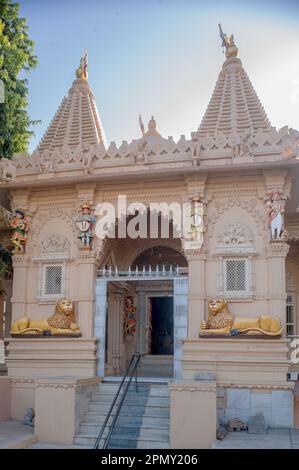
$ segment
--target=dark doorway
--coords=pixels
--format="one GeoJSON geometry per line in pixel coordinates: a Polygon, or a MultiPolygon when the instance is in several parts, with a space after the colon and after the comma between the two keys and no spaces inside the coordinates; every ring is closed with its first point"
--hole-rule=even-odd
{"type": "Polygon", "coordinates": [[[173,297],[151,297],[152,317],[152,321],[151,328],[152,326],[151,345],[151,354],[160,355],[173,355],[173,297]]]}

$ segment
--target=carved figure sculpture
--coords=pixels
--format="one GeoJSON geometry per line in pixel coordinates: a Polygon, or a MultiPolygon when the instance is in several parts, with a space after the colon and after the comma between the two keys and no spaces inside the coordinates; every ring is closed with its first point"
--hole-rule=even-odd
{"type": "Polygon", "coordinates": [[[124,323],[124,336],[132,336],[135,334],[136,324],[136,308],[134,305],[134,300],[133,296],[127,296],[125,300],[125,304],[124,323]]]}
{"type": "Polygon", "coordinates": [[[15,180],[16,176],[16,164],[13,160],[5,159],[7,158],[3,158],[1,159],[0,160],[0,181],[5,182],[7,182],[15,180]]]}
{"type": "Polygon", "coordinates": [[[16,209],[14,214],[11,219],[9,223],[10,228],[13,230],[13,234],[11,238],[11,241],[14,246],[15,252],[25,252],[25,247],[27,240],[27,234],[29,230],[29,226],[30,216],[29,214],[25,214],[22,210],[16,209]]]}
{"type": "Polygon", "coordinates": [[[11,335],[24,335],[28,334],[33,335],[56,335],[77,336],[81,336],[80,328],[76,322],[75,323],[74,307],[73,301],[69,299],[61,299],[56,304],[54,315],[46,319],[32,320],[25,316],[17,320],[12,324],[11,331],[11,335]]]}
{"type": "Polygon", "coordinates": [[[278,190],[273,190],[270,194],[266,199],[267,203],[266,202],[267,209],[269,216],[269,225],[271,229],[271,236],[272,240],[284,238],[284,222],[285,202],[285,198],[283,198],[281,192],[278,190]]]}
{"type": "Polygon", "coordinates": [[[35,422],[35,414],[33,408],[27,408],[25,415],[24,414],[23,424],[31,426],[34,426],[35,422]]]}
{"type": "Polygon", "coordinates": [[[218,336],[216,335],[227,336],[244,335],[248,336],[253,335],[269,336],[274,337],[279,337],[283,330],[280,320],[269,316],[263,315],[257,318],[248,318],[234,317],[230,312],[225,299],[213,299],[209,301],[208,312],[208,321],[203,321],[201,325],[200,336],[218,336]]]}
{"type": "Polygon", "coordinates": [[[79,230],[79,234],[78,238],[82,241],[82,247],[92,248],[91,247],[93,236],[93,226],[96,221],[96,217],[92,213],[92,207],[88,204],[81,204],[79,211],[80,213],[78,218],[76,219],[76,223],[79,230]]]}

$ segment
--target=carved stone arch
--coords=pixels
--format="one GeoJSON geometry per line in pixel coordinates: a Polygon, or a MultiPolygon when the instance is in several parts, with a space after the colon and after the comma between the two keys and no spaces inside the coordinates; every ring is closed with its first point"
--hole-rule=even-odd
{"type": "Polygon", "coordinates": [[[209,240],[213,239],[214,233],[215,228],[217,220],[230,210],[235,207],[239,207],[248,213],[255,222],[257,230],[257,233],[260,237],[264,244],[266,243],[268,231],[268,221],[265,213],[265,217],[255,209],[258,203],[258,199],[252,198],[249,200],[245,200],[234,198],[230,198],[229,200],[221,202],[214,210],[212,214],[206,217],[206,225],[207,229],[204,237],[203,250],[206,250],[209,242],[209,240]]]}
{"type": "Polygon", "coordinates": [[[145,243],[141,246],[137,248],[134,252],[129,255],[126,261],[126,263],[127,267],[132,266],[134,262],[138,257],[140,255],[147,250],[151,248],[158,247],[158,246],[171,248],[179,253],[185,258],[181,244],[181,240],[179,244],[172,240],[166,240],[160,239],[158,240],[150,240],[145,243]]]}

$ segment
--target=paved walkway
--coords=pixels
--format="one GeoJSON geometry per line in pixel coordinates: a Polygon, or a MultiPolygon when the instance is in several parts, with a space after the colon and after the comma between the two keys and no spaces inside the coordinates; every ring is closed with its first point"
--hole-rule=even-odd
{"type": "Polygon", "coordinates": [[[212,448],[215,449],[299,449],[299,429],[269,429],[265,435],[261,434],[250,434],[246,431],[236,432],[229,432],[225,438],[222,441],[218,440],[214,442],[212,448]]]}
{"type": "MultiPolygon", "coordinates": [[[[225,438],[221,441],[219,440],[215,441],[212,447],[214,449],[299,449],[299,429],[269,429],[265,435],[257,434],[250,434],[247,432],[229,432],[225,438]]],[[[22,424],[20,421],[11,420],[0,423],[0,449],[16,448],[41,449],[86,449],[86,446],[57,444],[37,442],[37,438],[32,427],[22,424]]]]}
{"type": "Polygon", "coordinates": [[[23,448],[37,441],[37,438],[34,433],[34,428],[30,426],[22,424],[20,421],[10,420],[8,421],[0,422],[0,449],[19,448],[23,448]]]}

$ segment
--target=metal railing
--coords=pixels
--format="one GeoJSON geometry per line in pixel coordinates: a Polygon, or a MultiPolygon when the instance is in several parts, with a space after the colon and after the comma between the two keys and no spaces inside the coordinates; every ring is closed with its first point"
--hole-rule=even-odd
{"type": "Polygon", "coordinates": [[[137,369],[141,356],[140,352],[133,354],[124,376],[118,388],[108,412],[95,443],[94,449],[98,449],[101,440],[105,430],[107,428],[109,420],[112,415],[115,406],[117,406],[114,416],[103,445],[102,449],[106,449],[109,443],[110,438],[115,426],[120,412],[128,391],[134,375],[135,375],[135,380],[136,392],[138,392],[137,373],[137,369]],[[118,404],[116,404],[118,398],[123,387],[126,381],[126,384],[121,396],[121,398],[118,404]]]}

